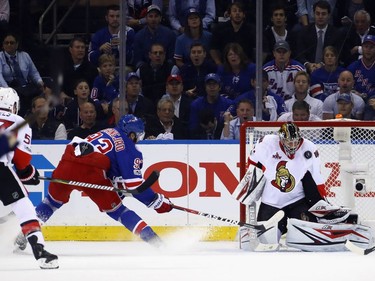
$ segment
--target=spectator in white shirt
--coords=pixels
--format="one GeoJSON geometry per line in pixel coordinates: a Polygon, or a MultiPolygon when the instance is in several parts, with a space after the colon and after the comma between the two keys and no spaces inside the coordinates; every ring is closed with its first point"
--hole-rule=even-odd
{"type": "Polygon", "coordinates": [[[310,105],[304,100],[300,100],[302,101],[296,100],[298,101],[295,101],[292,107],[292,111],[291,112],[287,112],[283,114],[279,117],[277,121],[287,122],[290,121],[321,121],[322,119],[317,116],[313,114],[310,114],[310,105]]]}
{"type": "Polygon", "coordinates": [[[286,108],[288,112],[292,111],[292,107],[295,101],[299,100],[303,100],[307,102],[310,106],[310,112],[315,115],[316,115],[320,118],[324,117],[323,116],[323,103],[321,100],[311,97],[309,93],[310,83],[310,78],[306,71],[300,71],[295,74],[294,83],[295,91],[293,95],[289,100],[285,101],[286,108]]]}

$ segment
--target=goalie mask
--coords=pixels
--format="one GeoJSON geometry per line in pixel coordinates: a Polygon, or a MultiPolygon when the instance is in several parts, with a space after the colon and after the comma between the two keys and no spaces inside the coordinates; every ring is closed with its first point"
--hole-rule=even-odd
{"type": "Polygon", "coordinates": [[[16,91],[12,88],[8,88],[0,87],[0,109],[6,110],[14,114],[17,114],[20,108],[19,96],[18,95],[16,91]]]}
{"type": "Polygon", "coordinates": [[[144,129],[144,124],[142,120],[138,118],[131,114],[127,114],[127,115],[122,116],[118,123],[117,128],[119,129],[126,134],[129,138],[135,142],[142,140],[143,140],[145,134],[144,129]]]}
{"type": "Polygon", "coordinates": [[[280,143],[281,143],[283,149],[289,158],[293,158],[295,153],[298,149],[300,146],[302,142],[302,138],[299,129],[296,124],[295,124],[291,122],[287,122],[289,123],[284,123],[279,130],[280,143]]]}

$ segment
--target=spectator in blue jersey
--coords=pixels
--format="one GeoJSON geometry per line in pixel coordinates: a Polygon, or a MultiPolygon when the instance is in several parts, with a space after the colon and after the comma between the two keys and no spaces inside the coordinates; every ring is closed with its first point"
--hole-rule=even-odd
{"type": "Polygon", "coordinates": [[[270,61],[263,65],[263,69],[267,72],[269,79],[269,86],[271,91],[281,97],[285,100],[290,99],[294,92],[294,78],[295,74],[299,71],[306,71],[305,67],[297,61],[291,58],[291,50],[288,42],[281,40],[275,43],[273,53],[274,59],[270,61]]]}
{"type": "Polygon", "coordinates": [[[195,8],[199,13],[202,19],[204,29],[207,30],[210,28],[211,23],[215,20],[216,16],[215,1],[213,0],[186,0],[182,1],[176,0],[169,0],[168,10],[169,20],[171,26],[176,32],[180,34],[184,33],[184,30],[187,16],[190,8],[195,8]]]}
{"type": "Polygon", "coordinates": [[[293,96],[285,102],[286,107],[286,111],[291,112],[293,104],[297,101],[301,101],[303,100],[307,102],[310,106],[310,113],[315,115],[322,119],[323,115],[323,102],[319,99],[312,97],[309,92],[310,84],[310,78],[307,72],[301,71],[296,73],[294,80],[295,90],[293,96]]]}
{"type": "MultiPolygon", "coordinates": [[[[109,128],[95,133],[85,139],[75,138],[67,145],[61,159],[52,176],[58,178],[107,186],[113,186],[126,190],[136,190],[144,181],[142,173],[143,156],[134,143],[144,138],[144,122],[132,115],[123,115],[115,128],[109,128]]],[[[80,186],[66,185],[50,182],[48,192],[42,202],[36,206],[36,212],[39,219],[45,222],[60,208],[69,201],[72,191],[77,190],[86,194],[97,206],[99,211],[107,215],[144,241],[156,246],[160,246],[161,240],[148,224],[135,212],[123,204],[122,200],[116,192],[100,189],[94,189],[80,186]]],[[[156,193],[149,187],[142,193],[134,194],[134,198],[159,213],[164,213],[172,210],[172,204],[169,199],[160,193],[156,193]]]]}
{"type": "MultiPolygon", "coordinates": [[[[262,73],[262,91],[263,89],[261,105],[262,109],[262,121],[276,121],[278,116],[282,115],[286,111],[284,99],[270,91],[269,86],[268,76],[267,72],[263,70],[262,73]]],[[[255,107],[257,99],[255,95],[256,81],[256,74],[255,72],[251,78],[251,84],[253,88],[249,91],[242,94],[235,99],[235,104],[244,99],[248,99],[255,107]]]]}
{"type": "Polygon", "coordinates": [[[190,118],[189,127],[191,136],[194,136],[194,131],[199,130],[200,126],[199,119],[199,115],[201,111],[205,111],[210,110],[213,112],[216,119],[218,130],[221,133],[224,123],[224,112],[231,111],[234,115],[235,108],[232,100],[226,98],[220,95],[221,85],[221,80],[219,75],[214,73],[208,73],[205,78],[205,96],[201,96],[196,99],[191,103],[190,118]]]}
{"type": "Polygon", "coordinates": [[[103,119],[108,113],[108,109],[111,101],[119,95],[119,77],[115,73],[115,59],[113,55],[106,54],[102,54],[99,59],[99,75],[95,78],[91,92],[91,99],[94,100],[97,110],[98,108],[99,119],[103,119]]]}
{"type": "Polygon", "coordinates": [[[164,46],[166,54],[166,60],[172,62],[174,53],[176,37],[175,33],[169,28],[161,24],[161,10],[158,6],[154,5],[150,5],[147,10],[146,21],[146,26],[137,32],[134,41],[134,65],[138,68],[144,63],[149,63],[149,52],[151,48],[152,44],[158,43],[164,46]]]}
{"type": "MultiPolygon", "coordinates": [[[[97,65],[99,57],[103,54],[111,54],[115,57],[117,67],[119,63],[120,27],[120,7],[117,5],[111,5],[107,7],[106,12],[105,19],[108,25],[98,31],[93,35],[89,46],[88,55],[89,61],[97,65]]],[[[131,65],[133,61],[133,45],[135,34],[134,29],[126,25],[126,59],[127,65],[131,65]]]]}
{"type": "Polygon", "coordinates": [[[205,78],[207,74],[212,73],[216,73],[218,67],[211,60],[207,58],[207,50],[202,43],[197,42],[192,44],[190,48],[190,61],[186,63],[179,69],[175,66],[172,70],[172,73],[179,73],[182,78],[184,86],[184,89],[187,95],[192,98],[196,98],[199,96],[203,96],[205,92],[205,78]]]}
{"type": "Polygon", "coordinates": [[[128,10],[127,21],[127,25],[128,25],[133,28],[136,32],[142,28],[143,28],[146,23],[147,8],[151,5],[153,4],[158,6],[161,10],[162,13],[163,11],[163,0],[129,0],[131,1],[127,1],[128,10]]]}
{"type": "Polygon", "coordinates": [[[248,58],[240,44],[236,43],[229,43],[225,48],[223,52],[224,56],[224,64],[219,66],[218,67],[217,73],[221,78],[222,82],[221,95],[233,100],[242,94],[248,91],[252,88],[251,83],[251,77],[253,77],[256,68],[254,63],[249,62],[248,58]]]}
{"type": "Polygon", "coordinates": [[[346,68],[353,74],[354,78],[354,89],[359,92],[362,97],[365,101],[369,98],[375,95],[375,35],[368,35],[364,37],[362,45],[362,50],[363,54],[361,59],[354,62],[346,68]]]}
{"type": "Polygon", "coordinates": [[[212,34],[209,32],[203,29],[203,25],[202,20],[199,13],[197,9],[193,8],[190,8],[187,13],[187,22],[185,26],[183,34],[179,35],[176,40],[175,50],[174,57],[176,65],[181,68],[183,64],[190,61],[190,48],[193,43],[200,42],[207,49],[209,48],[212,34]]]}
{"type": "Polygon", "coordinates": [[[160,99],[165,92],[166,82],[167,79],[170,74],[173,67],[173,63],[166,59],[166,54],[164,46],[159,43],[153,43],[149,52],[149,57],[150,61],[141,65],[136,72],[140,78],[142,82],[142,94],[149,99],[156,105],[158,100],[160,99]]]}
{"type": "Polygon", "coordinates": [[[353,103],[352,114],[350,115],[354,116],[354,119],[361,120],[363,119],[365,103],[359,92],[355,91],[353,87],[354,87],[354,78],[352,72],[345,70],[340,73],[338,81],[338,91],[335,93],[330,95],[324,100],[323,105],[323,120],[330,119],[334,119],[337,113],[339,113],[338,110],[337,100],[340,95],[346,94],[350,94],[353,103]]]}
{"type": "Polygon", "coordinates": [[[326,97],[332,94],[338,90],[338,78],[341,72],[346,70],[338,64],[338,53],[336,48],[332,46],[326,46],[323,51],[323,61],[324,65],[320,68],[311,73],[311,78],[310,95],[323,101],[327,98],[326,97]]]}

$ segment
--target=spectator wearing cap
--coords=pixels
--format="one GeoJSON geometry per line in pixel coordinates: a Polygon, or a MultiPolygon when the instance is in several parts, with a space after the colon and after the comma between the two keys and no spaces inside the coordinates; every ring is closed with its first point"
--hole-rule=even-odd
{"type": "Polygon", "coordinates": [[[183,88],[183,84],[182,77],[177,74],[172,74],[167,78],[166,89],[166,93],[162,98],[168,98],[172,100],[174,104],[174,113],[176,117],[178,117],[182,124],[185,126],[186,130],[188,129],[188,125],[190,116],[190,107],[192,99],[184,93],[183,88]]]}
{"type": "Polygon", "coordinates": [[[159,43],[151,44],[151,48],[149,52],[149,62],[142,64],[136,72],[142,81],[142,91],[143,95],[152,101],[156,107],[157,102],[162,96],[165,92],[166,81],[171,72],[173,65],[170,61],[166,60],[166,55],[164,46],[159,43]]]}
{"type": "Polygon", "coordinates": [[[126,100],[128,104],[129,114],[132,114],[139,118],[146,120],[146,118],[151,118],[155,117],[155,106],[151,100],[146,97],[142,95],[142,90],[141,86],[142,82],[139,76],[134,72],[129,72],[126,77],[126,100]]]}
{"type": "Polygon", "coordinates": [[[250,61],[254,62],[255,58],[254,54],[256,38],[255,28],[251,23],[246,22],[245,17],[245,13],[243,4],[239,2],[233,2],[229,8],[229,12],[230,20],[226,22],[217,25],[212,32],[212,36],[211,45],[209,52],[212,58],[217,65],[223,64],[224,57],[222,52],[225,48],[228,43],[238,43],[246,53],[246,54],[250,61]]]}
{"type": "Polygon", "coordinates": [[[169,0],[168,11],[169,19],[171,27],[178,33],[180,34],[184,33],[184,30],[187,16],[190,8],[195,8],[199,13],[202,19],[203,25],[203,29],[208,30],[212,22],[215,20],[216,16],[215,0],[186,0],[182,1],[178,0],[169,0]]]}
{"type": "Polygon", "coordinates": [[[256,68],[254,63],[249,62],[248,58],[245,53],[240,44],[236,43],[229,43],[225,48],[223,53],[224,55],[224,64],[219,66],[217,72],[222,80],[222,84],[221,95],[233,100],[243,93],[249,91],[252,87],[250,81],[251,77],[254,75],[256,68]]]}
{"type": "Polygon", "coordinates": [[[128,25],[133,28],[136,32],[142,28],[146,23],[146,18],[147,10],[150,5],[157,5],[160,9],[163,14],[163,0],[133,0],[131,1],[127,1],[128,11],[127,21],[127,25],[128,25]]]}
{"type": "Polygon", "coordinates": [[[176,40],[175,50],[174,57],[176,64],[179,68],[186,62],[190,61],[190,46],[194,43],[198,42],[202,43],[207,50],[209,48],[212,34],[209,32],[203,29],[203,25],[202,20],[199,13],[197,9],[193,8],[190,8],[187,13],[186,22],[183,34],[179,35],[176,40]]]}
{"type": "Polygon", "coordinates": [[[352,115],[354,119],[361,120],[363,119],[364,110],[365,106],[365,102],[359,94],[359,93],[353,90],[354,84],[354,78],[352,73],[348,70],[344,70],[344,71],[340,73],[338,81],[339,89],[336,93],[332,94],[325,99],[323,103],[323,120],[330,119],[334,119],[338,113],[337,100],[339,95],[346,94],[350,94],[353,104],[352,115]]]}
{"type": "Polygon", "coordinates": [[[315,115],[310,113],[310,106],[306,101],[302,100],[296,100],[293,104],[291,112],[287,112],[281,115],[277,120],[277,121],[282,122],[286,122],[293,121],[291,122],[298,121],[321,121],[322,119],[315,115]]]}
{"type": "Polygon", "coordinates": [[[190,60],[186,63],[180,68],[174,66],[171,73],[178,73],[181,75],[186,93],[189,97],[194,98],[204,95],[205,91],[205,76],[210,73],[216,73],[217,67],[207,56],[207,50],[202,43],[197,42],[190,45],[190,60]]]}
{"type": "MultiPolygon", "coordinates": [[[[107,23],[107,26],[99,30],[92,36],[88,51],[88,57],[89,61],[98,66],[98,61],[99,57],[103,54],[110,54],[114,56],[116,60],[116,66],[120,65],[119,64],[119,47],[120,39],[119,41],[120,33],[120,5],[109,5],[106,9],[105,19],[107,23]]],[[[125,26],[126,36],[126,57],[127,65],[131,65],[133,61],[133,45],[135,37],[135,33],[134,29],[128,26],[125,26]]]]}
{"type": "Polygon", "coordinates": [[[206,95],[198,98],[194,100],[191,104],[190,117],[189,128],[192,135],[194,131],[199,130],[199,115],[201,111],[209,110],[213,112],[215,117],[217,121],[217,125],[218,129],[221,133],[224,123],[224,112],[231,111],[233,116],[235,110],[233,101],[224,97],[220,95],[221,87],[221,80],[219,75],[215,73],[211,73],[206,75],[205,80],[205,89],[206,95]]]}
{"type": "Polygon", "coordinates": [[[291,54],[289,43],[283,40],[275,42],[273,54],[275,58],[263,65],[263,69],[267,72],[269,79],[269,86],[271,91],[285,100],[291,98],[295,90],[294,85],[294,78],[297,72],[306,70],[302,64],[295,60],[290,58],[291,54]]]}
{"type": "Polygon", "coordinates": [[[146,25],[140,30],[136,33],[134,43],[134,63],[137,69],[144,63],[148,63],[150,59],[149,58],[149,52],[151,48],[152,44],[158,43],[164,46],[165,52],[166,60],[172,62],[175,48],[176,35],[171,29],[161,24],[161,9],[156,5],[150,5],[147,10],[146,21],[146,25]]]}
{"type": "Polygon", "coordinates": [[[355,119],[355,116],[352,115],[352,111],[354,106],[352,98],[352,95],[349,93],[344,93],[340,95],[339,95],[336,100],[338,111],[337,115],[338,114],[342,118],[351,119],[355,119]]]}
{"type": "Polygon", "coordinates": [[[346,68],[353,74],[354,78],[354,89],[361,94],[362,97],[366,102],[369,97],[375,96],[375,35],[367,35],[363,40],[362,46],[362,50],[363,54],[361,59],[354,62],[346,68]]]}
{"type": "MultiPolygon", "coordinates": [[[[263,70],[262,73],[262,91],[263,89],[262,98],[262,121],[276,121],[278,116],[284,113],[286,110],[284,99],[277,95],[272,92],[269,88],[269,81],[267,72],[263,70]]],[[[256,81],[256,72],[251,77],[251,84],[253,88],[249,91],[239,96],[235,100],[235,104],[244,99],[249,99],[254,106],[256,104],[255,89],[257,84],[256,81]]]]}
{"type": "Polygon", "coordinates": [[[178,117],[174,114],[175,110],[173,101],[169,97],[164,97],[158,101],[157,106],[156,118],[147,118],[145,125],[145,138],[148,139],[166,140],[181,139],[188,139],[188,131],[186,127],[181,122],[178,117]]]}
{"type": "Polygon", "coordinates": [[[293,104],[298,100],[300,101],[305,100],[310,106],[310,112],[320,118],[324,117],[323,116],[323,102],[316,98],[311,97],[309,92],[310,84],[310,78],[307,72],[303,71],[299,71],[301,72],[297,72],[294,78],[294,82],[295,90],[293,96],[289,100],[285,101],[286,108],[288,112],[292,111],[293,104]]]}
{"type": "Polygon", "coordinates": [[[93,86],[90,97],[95,103],[96,107],[98,111],[98,116],[106,116],[108,113],[109,106],[113,99],[119,95],[119,76],[115,72],[115,56],[108,54],[102,54],[99,59],[99,72],[98,76],[94,80],[93,86]]]}

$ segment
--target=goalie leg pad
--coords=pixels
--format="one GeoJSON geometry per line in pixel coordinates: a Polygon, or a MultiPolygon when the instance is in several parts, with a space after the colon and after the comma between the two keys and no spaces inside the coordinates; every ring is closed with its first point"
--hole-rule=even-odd
{"type": "Polygon", "coordinates": [[[373,243],[373,239],[371,229],[366,226],[355,224],[325,224],[305,221],[294,219],[289,219],[288,224],[288,231],[286,237],[286,245],[303,251],[320,252],[346,251],[345,244],[346,240],[349,240],[364,248],[368,248],[373,243]]]}

